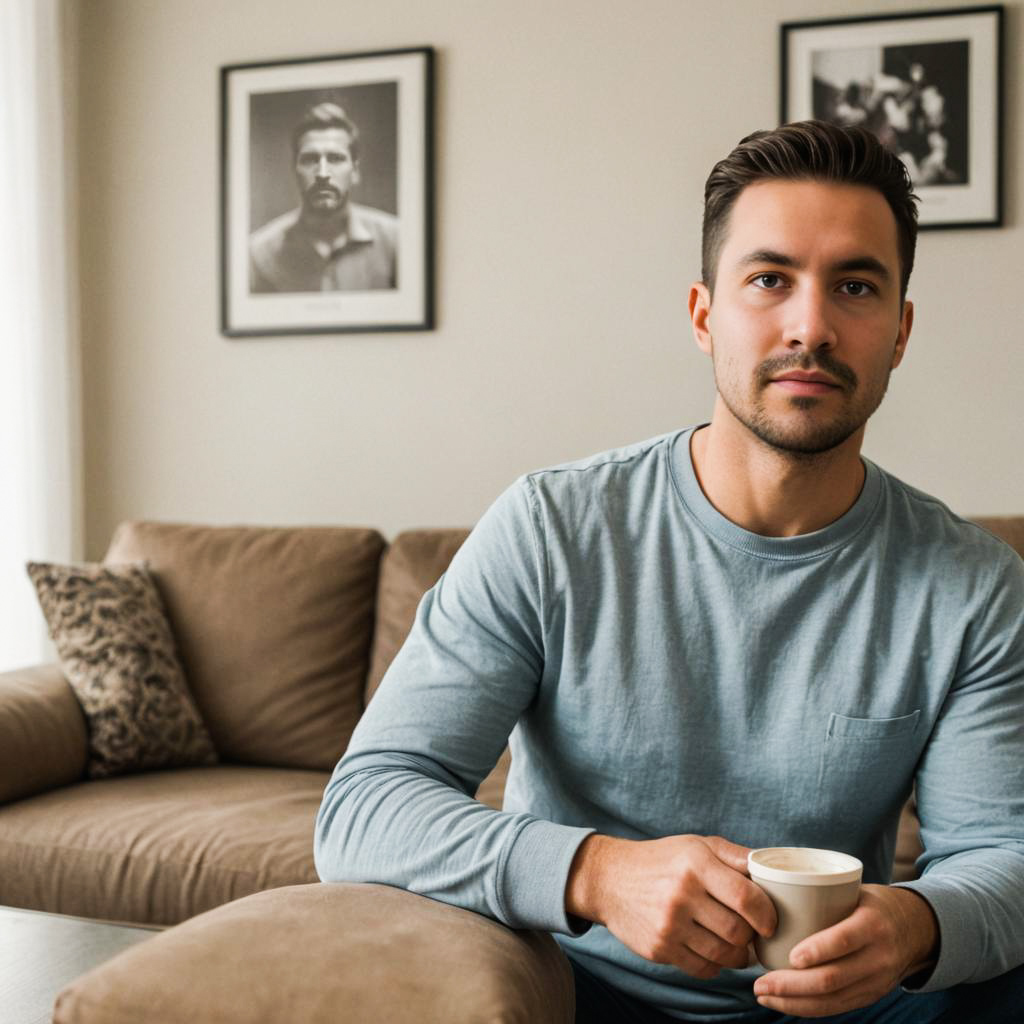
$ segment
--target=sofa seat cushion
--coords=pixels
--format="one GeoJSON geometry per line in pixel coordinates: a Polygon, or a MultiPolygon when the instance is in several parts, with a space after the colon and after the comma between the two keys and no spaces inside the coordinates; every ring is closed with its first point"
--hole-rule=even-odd
{"type": "Polygon", "coordinates": [[[107,563],[146,562],[164,602],[188,683],[222,761],[330,771],[341,757],[362,710],[362,694],[368,668],[379,563],[385,542],[377,530],[327,527],[283,528],[192,526],[150,522],[127,522],[118,527],[105,558],[107,563]]]}
{"type": "Polygon", "coordinates": [[[267,888],[316,881],[312,847],[314,817],[329,775],[321,772],[223,765],[179,769],[82,782],[0,807],[0,904],[93,918],[170,925],[221,904],[267,888]]]}
{"type": "Polygon", "coordinates": [[[168,1024],[216,1021],[220,1024],[273,1024],[287,1021],[305,1024],[456,1024],[482,1022],[529,1024],[571,1024],[574,1016],[573,980],[569,963],[550,935],[534,932],[515,932],[487,918],[401,890],[380,885],[314,884],[263,892],[215,910],[142,942],[73,982],[57,997],[54,1024],[123,1024],[127,1021],[157,1021],[168,1024]]]}

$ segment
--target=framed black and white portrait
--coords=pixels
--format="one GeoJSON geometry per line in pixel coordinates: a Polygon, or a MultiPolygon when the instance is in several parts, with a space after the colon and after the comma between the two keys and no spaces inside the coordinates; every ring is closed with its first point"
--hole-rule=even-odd
{"type": "Polygon", "coordinates": [[[781,122],[814,118],[867,128],[904,161],[920,200],[919,221],[922,228],[999,226],[1002,222],[1002,5],[925,12],[786,23],[781,26],[781,122]]]}
{"type": "Polygon", "coordinates": [[[426,47],[221,67],[221,330],[227,336],[423,330],[433,328],[433,187],[432,156],[433,50],[426,47]]]}

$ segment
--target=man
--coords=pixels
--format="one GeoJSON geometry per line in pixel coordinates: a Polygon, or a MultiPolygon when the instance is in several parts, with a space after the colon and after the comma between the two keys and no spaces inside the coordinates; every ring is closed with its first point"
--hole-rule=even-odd
{"type": "Polygon", "coordinates": [[[352,202],[349,193],[360,182],[359,133],[342,108],[332,103],[320,103],[309,110],[292,134],[294,164],[301,205],[260,228],[250,236],[250,289],[252,293],[279,292],[364,291],[397,287],[396,259],[399,223],[394,215],[352,202]]]}
{"type": "Polygon", "coordinates": [[[852,1021],[1015,1021],[1024,1000],[1024,797],[1021,767],[1024,697],[1024,564],[1010,548],[860,457],[864,431],[908,345],[914,310],[906,295],[916,240],[916,210],[904,166],[861,128],[805,122],[750,136],[713,169],[706,185],[702,279],[689,290],[694,338],[712,360],[717,392],[711,423],[517,480],[487,513],[418,610],[416,623],[329,784],[316,826],[316,857],[322,879],[388,882],[490,915],[509,925],[552,930],[573,964],[579,1021],[781,1021],[784,1014],[852,1021]],[[863,860],[866,883],[854,914],[794,948],[789,969],[766,973],[748,966],[750,941],[775,929],[774,907],[745,871],[750,848],[792,845],[843,850],[863,860]],[[925,852],[919,881],[888,886],[898,815],[915,781],[925,852]],[[512,764],[502,813],[470,799],[511,733],[512,764]]]}

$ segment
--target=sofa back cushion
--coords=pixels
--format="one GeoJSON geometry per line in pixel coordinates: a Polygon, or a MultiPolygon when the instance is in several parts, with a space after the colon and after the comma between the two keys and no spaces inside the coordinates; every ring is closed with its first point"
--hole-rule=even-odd
{"type": "Polygon", "coordinates": [[[382,560],[376,610],[376,625],[365,698],[368,703],[412,627],[420,600],[446,570],[451,560],[469,534],[469,529],[421,529],[403,532],[395,538],[382,560]]]}
{"type": "Polygon", "coordinates": [[[1001,517],[975,517],[973,520],[1012,546],[1024,559],[1024,516],[1003,516],[1001,517]]]}
{"type": "Polygon", "coordinates": [[[118,528],[106,556],[106,562],[146,562],[162,595],[188,682],[220,757],[226,761],[330,771],[344,751],[361,712],[373,624],[374,602],[383,537],[370,529],[214,527],[128,521],[118,528]]]}

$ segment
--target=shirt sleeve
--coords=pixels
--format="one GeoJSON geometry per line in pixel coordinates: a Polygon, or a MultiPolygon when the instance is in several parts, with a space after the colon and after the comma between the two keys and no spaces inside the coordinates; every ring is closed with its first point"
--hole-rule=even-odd
{"type": "Polygon", "coordinates": [[[257,244],[250,238],[249,249],[249,293],[263,293],[277,291],[272,282],[262,271],[260,264],[260,256],[257,244]]]}
{"type": "Polygon", "coordinates": [[[984,981],[1024,963],[1024,763],[1024,563],[1007,547],[969,627],[955,680],[920,765],[917,780],[917,799],[924,853],[919,861],[921,878],[900,885],[918,892],[933,908],[941,930],[938,962],[917,991],[940,990],[959,983],[984,981]]]}
{"type": "Polygon", "coordinates": [[[512,486],[482,518],[435,587],[421,601],[412,630],[359,723],[347,751],[332,775],[316,819],[314,845],[317,870],[323,882],[358,881],[390,884],[493,917],[508,926],[580,934],[579,921],[566,915],[564,895],[569,869],[579,844],[593,830],[561,825],[523,813],[498,812],[474,800],[473,793],[497,761],[521,712],[535,699],[544,669],[545,558],[528,477],[512,486]]]}

